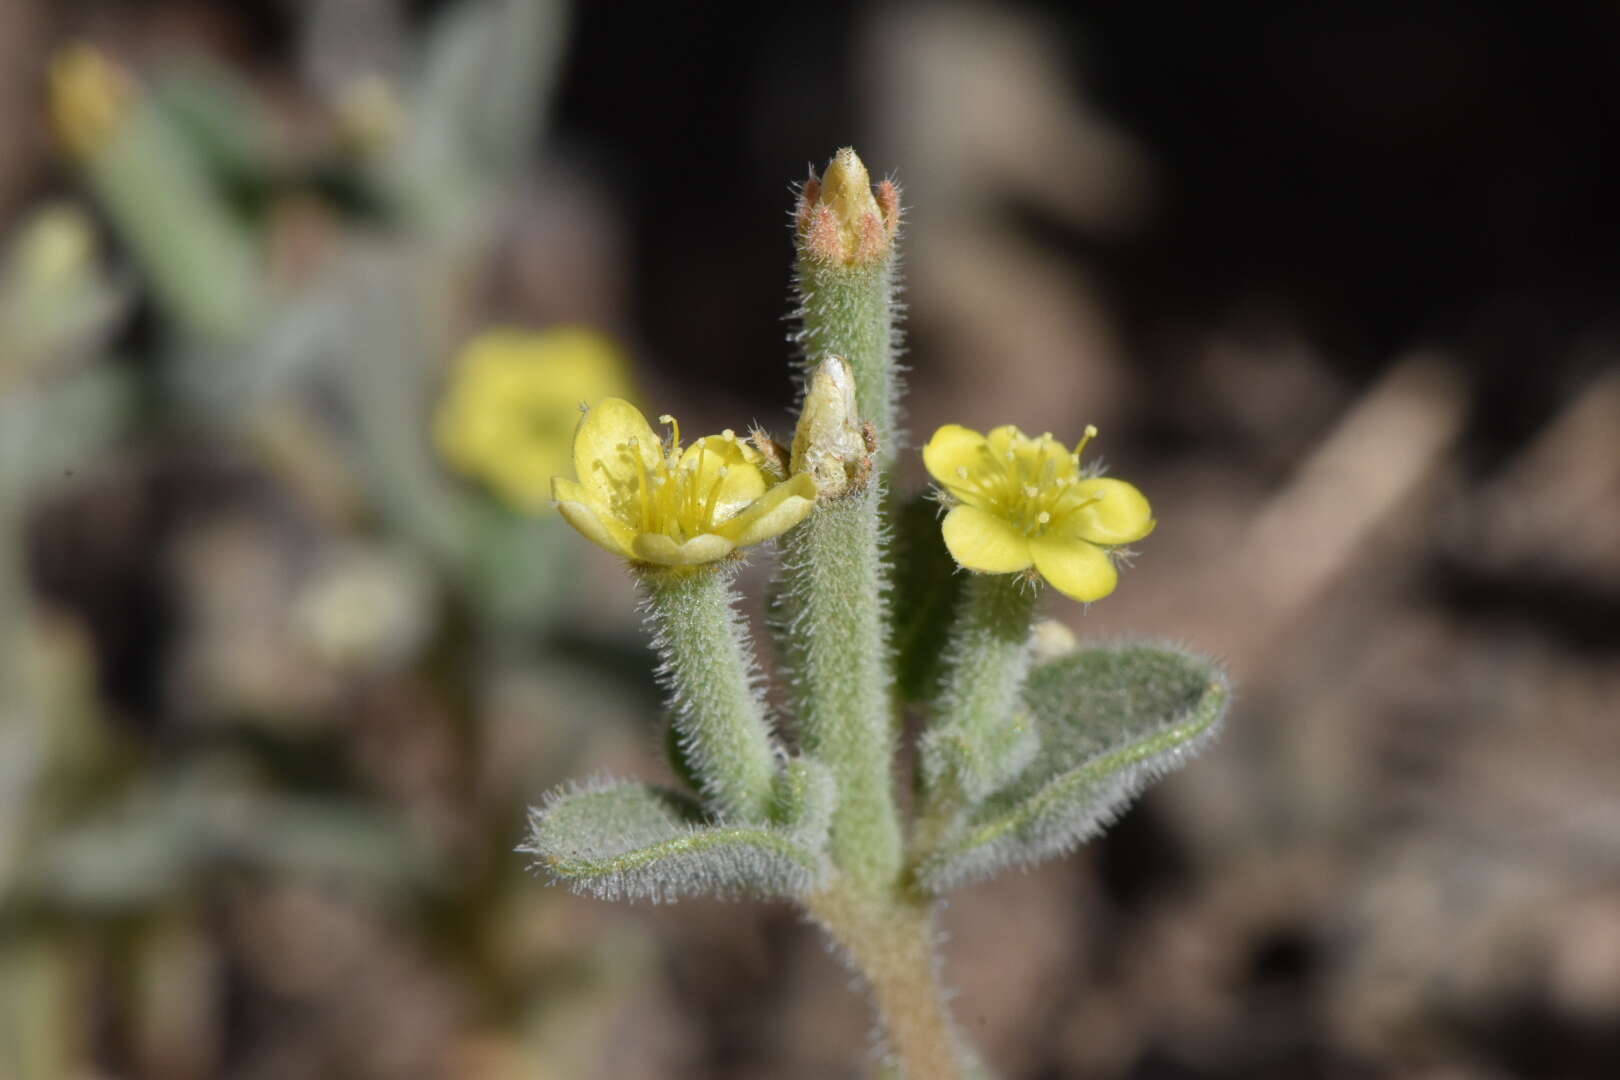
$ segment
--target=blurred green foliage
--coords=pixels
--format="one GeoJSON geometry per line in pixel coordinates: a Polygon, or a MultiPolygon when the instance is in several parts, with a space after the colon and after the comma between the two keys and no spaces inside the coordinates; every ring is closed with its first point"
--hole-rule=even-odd
{"type": "MultiPolygon", "coordinates": [[[[274,102],[239,74],[201,58],[133,72],[91,46],[68,47],[51,68],[51,114],[86,201],[41,207],[7,237],[0,275],[0,1076],[25,1080],[88,1075],[203,1077],[224,1069],[228,1000],[358,1010],[370,993],[387,1002],[373,1026],[410,1029],[409,1010],[441,991],[472,1017],[465,1030],[434,1041],[431,1015],[416,1039],[357,1051],[338,1038],[292,1050],[270,1035],[231,1050],[304,1075],[444,1074],[472,1061],[482,1075],[580,1075],[607,1015],[650,959],[634,933],[608,930],[585,952],[577,935],[543,929],[556,907],[509,853],[521,833],[523,800],[614,737],[626,738],[651,689],[632,679],[604,689],[589,674],[618,648],[579,647],[565,585],[575,573],[552,514],[521,513],[447,471],[430,440],[430,418],[455,352],[492,320],[479,287],[499,237],[499,213],[535,167],[568,19],[555,0],[488,0],[448,8],[394,79],[352,63],[314,139],[285,139],[274,102]],[[227,462],[242,507],[199,525],[177,547],[119,554],[176,591],[178,610],[120,612],[169,657],[152,716],[116,697],[86,612],[46,601],[34,582],[41,514],[116,528],[117,505],[143,496],[132,480],[173,460],[227,462]],[[377,970],[400,948],[440,954],[437,991],[327,984],[305,970],[327,948],[374,949],[377,970]],[[555,707],[589,686],[589,709],[555,707]],[[376,941],[354,927],[369,920],[391,929],[376,941]],[[314,905],[287,923],[282,908],[314,905]],[[590,712],[594,733],[568,717],[590,712]]],[[[315,41],[312,52],[343,56],[345,41],[315,41]]]]}

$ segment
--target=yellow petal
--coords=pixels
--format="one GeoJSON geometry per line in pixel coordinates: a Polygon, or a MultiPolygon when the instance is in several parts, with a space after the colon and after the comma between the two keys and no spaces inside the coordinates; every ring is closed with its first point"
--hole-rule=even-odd
{"type": "Polygon", "coordinates": [[[661,460],[661,443],[640,411],[628,402],[618,398],[607,398],[590,409],[581,420],[575,434],[573,459],[577,477],[593,501],[604,507],[614,506],[616,486],[634,488],[639,482],[641,465],[650,470],[655,469],[661,460]],[[628,446],[633,440],[641,460],[639,466],[628,446]]]}
{"type": "Polygon", "coordinates": [[[972,506],[962,505],[951,510],[942,524],[942,534],[953,558],[966,569],[989,573],[1008,573],[1026,569],[1031,563],[1030,542],[1022,532],[1005,520],[972,506]]]}
{"type": "Polygon", "coordinates": [[[801,473],[774,487],[746,510],[722,525],[721,531],[739,547],[745,547],[782,534],[800,522],[812,512],[817,492],[814,479],[809,473],[801,473]]]}
{"type": "Polygon", "coordinates": [[[742,445],[738,440],[712,435],[699,440],[682,453],[680,468],[697,470],[694,482],[703,499],[707,499],[715,484],[719,484],[712,521],[716,523],[728,520],[764,494],[768,485],[761,471],[751,462],[750,455],[757,457],[757,452],[742,445]]]}
{"type": "Polygon", "coordinates": [[[689,566],[712,562],[727,556],[736,547],[729,539],[713,534],[703,534],[678,544],[672,537],[658,533],[641,533],[634,538],[633,547],[634,556],[643,561],[669,566],[689,566]]]}
{"type": "Polygon", "coordinates": [[[1149,502],[1137,488],[1127,482],[1105,477],[1082,480],[1074,486],[1075,497],[1086,500],[1102,496],[1099,500],[1072,511],[1051,531],[1063,535],[1111,546],[1130,543],[1148,535],[1155,525],[1149,502]]]}
{"type": "Polygon", "coordinates": [[[948,488],[962,483],[957,469],[966,468],[971,472],[982,464],[981,450],[986,446],[985,437],[978,432],[959,425],[949,424],[939,428],[922,451],[925,467],[935,480],[948,488]]]}
{"type": "Polygon", "coordinates": [[[558,499],[557,507],[564,519],[587,538],[612,553],[628,557],[633,555],[630,530],[611,516],[599,515],[587,502],[574,496],[583,494],[578,484],[558,478],[553,485],[553,496],[558,499]]]}
{"type": "Polygon", "coordinates": [[[998,460],[1006,461],[1009,450],[1015,450],[1028,439],[1019,427],[1009,424],[996,427],[987,433],[986,440],[992,452],[998,460]]]}
{"type": "Polygon", "coordinates": [[[1056,538],[1050,534],[1029,542],[1036,570],[1054,587],[1074,599],[1085,602],[1101,599],[1113,591],[1117,583],[1117,572],[1107,554],[1100,548],[1083,540],[1056,538]]]}

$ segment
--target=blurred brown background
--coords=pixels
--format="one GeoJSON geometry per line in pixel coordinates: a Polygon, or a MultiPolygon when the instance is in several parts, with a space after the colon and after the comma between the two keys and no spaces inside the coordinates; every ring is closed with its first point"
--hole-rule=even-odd
{"type": "MultiPolygon", "coordinates": [[[[542,522],[508,520],[477,487],[434,464],[426,421],[457,345],[481,325],[588,323],[623,343],[644,401],[710,427],[789,423],[787,186],[846,143],[905,191],[911,432],[1009,422],[1070,437],[1094,421],[1107,459],[1153,498],[1160,526],[1116,595],[1089,610],[1054,606],[1082,638],[1165,637],[1225,659],[1239,690],[1223,741],[1075,858],[965,891],[949,902],[946,974],[968,1033],[1008,1077],[1608,1077],[1620,1075],[1620,221],[1615,213],[1620,7],[1465,3],[648,5],[372,0],[6,0],[0,8],[0,228],[10,240],[46,201],[71,199],[89,214],[113,310],[68,366],[116,385],[117,417],[17,481],[5,516],[12,693],[0,699],[0,1077],[813,1077],[853,1075],[867,1037],[865,1007],[811,928],[777,904],[614,906],[553,891],[522,873],[523,808],[565,777],[603,771],[660,778],[656,704],[627,581],[607,557],[542,522]],[[50,56],[87,39],[169,105],[225,215],[250,241],[265,317],[191,326],[154,240],[133,241],[111,182],[55,147],[46,124],[50,56]],[[461,71],[517,71],[505,97],[472,79],[473,116],[508,133],[488,160],[429,146],[414,172],[357,153],[353,87],[372,75],[399,89],[403,129],[424,132],[442,90],[420,61],[451,23],[521,6],[507,68],[475,34],[461,71]]],[[[0,477],[51,432],[94,429],[44,397],[54,369],[0,382],[0,477]]]]}

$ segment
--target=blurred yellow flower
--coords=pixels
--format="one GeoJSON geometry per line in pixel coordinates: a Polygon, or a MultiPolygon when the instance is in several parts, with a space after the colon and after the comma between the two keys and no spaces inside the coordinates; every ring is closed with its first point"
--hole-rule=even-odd
{"type": "Polygon", "coordinates": [[[51,125],[58,140],[69,152],[82,157],[91,154],[111,137],[124,115],[129,97],[129,85],[126,76],[101,50],[83,43],[67,46],[52,59],[49,72],[49,110],[51,125]]]}
{"type": "Polygon", "coordinates": [[[434,431],[439,450],[456,469],[486,481],[504,501],[522,511],[537,512],[551,506],[550,479],[567,469],[573,435],[582,405],[605,396],[628,393],[627,366],[619,348],[604,335],[583,327],[559,327],[536,333],[512,329],[491,329],[472,339],[456,358],[448,391],[436,412],[434,431]]]}
{"type": "Polygon", "coordinates": [[[761,468],[762,455],[729,431],[702,438],[682,449],[678,425],[671,416],[659,417],[673,429],[667,448],[657,437],[640,411],[622,399],[610,398],[591,409],[581,421],[575,437],[573,458],[577,481],[557,477],[552,490],[561,513],[577,530],[605,549],[635,561],[666,566],[690,566],[718,561],[736,550],[775,537],[803,520],[813,510],[817,486],[807,472],[771,486],[761,468]]]}
{"type": "Polygon", "coordinates": [[[379,74],[370,73],[352,80],[338,92],[334,110],[338,133],[346,147],[363,156],[378,156],[391,149],[398,141],[406,125],[406,110],[395,85],[379,74]]]}
{"type": "Polygon", "coordinates": [[[1131,483],[1082,473],[1079,456],[1097,430],[1092,426],[1072,452],[1048,433],[1032,439],[1013,425],[1000,426],[986,435],[958,425],[939,427],[923,451],[926,468],[955,504],[941,526],[948,549],[962,567],[984,573],[1013,573],[1033,569],[1065,595],[1087,603],[1113,592],[1118,575],[1106,549],[1144,538],[1155,527],[1148,500],[1131,483]]]}

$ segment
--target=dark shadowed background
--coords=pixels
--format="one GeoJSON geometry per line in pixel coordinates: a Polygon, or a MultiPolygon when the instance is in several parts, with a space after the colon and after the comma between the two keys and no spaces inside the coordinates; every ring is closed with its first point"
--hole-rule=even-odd
{"type": "Polygon", "coordinates": [[[1620,509],[1620,7],[1459,3],[701,5],[399,0],[4,0],[0,49],[0,673],[0,1077],[813,1077],[854,1075],[867,1039],[865,1007],[815,933],[784,906],[746,902],[617,907],[547,888],[516,856],[526,806],[568,776],[607,772],[662,778],[658,707],[627,578],[606,554],[446,465],[431,432],[459,347],[484,327],[588,325],[619,344],[639,400],[703,429],[791,423],[789,186],[845,144],[903,186],[913,441],[946,421],[1075,435],[1094,421],[1106,459],[1151,496],[1160,525],[1113,598],[1051,609],[1082,638],[1170,638],[1226,660],[1238,691],[1223,741],[1074,858],[960,893],[947,908],[946,976],[967,1032],[1007,1077],[1611,1077],[1620,1074],[1620,509]],[[65,49],[82,41],[113,65],[120,92],[87,150],[51,132],[65,49]]]}

